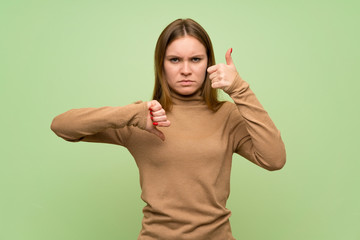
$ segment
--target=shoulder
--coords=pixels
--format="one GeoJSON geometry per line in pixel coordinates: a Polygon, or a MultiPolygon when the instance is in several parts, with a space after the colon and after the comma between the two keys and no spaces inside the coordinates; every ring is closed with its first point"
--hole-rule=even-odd
{"type": "Polygon", "coordinates": [[[244,121],[243,117],[242,116],[235,103],[227,101],[223,101],[221,106],[218,110],[217,113],[227,117],[228,118],[230,123],[233,123],[237,125],[239,123],[244,121]]]}
{"type": "Polygon", "coordinates": [[[221,111],[223,113],[227,112],[229,114],[234,111],[237,110],[236,104],[232,102],[226,101],[222,101],[220,104],[220,106],[218,110],[219,111],[221,111]]]}

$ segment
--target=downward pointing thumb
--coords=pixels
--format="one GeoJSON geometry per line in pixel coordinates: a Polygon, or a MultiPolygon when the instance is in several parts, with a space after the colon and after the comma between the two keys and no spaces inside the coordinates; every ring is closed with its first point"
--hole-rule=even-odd
{"type": "Polygon", "coordinates": [[[159,137],[162,141],[165,141],[165,135],[162,133],[164,132],[162,132],[155,127],[152,131],[152,133],[159,137]]]}
{"type": "Polygon", "coordinates": [[[227,65],[234,65],[231,55],[232,51],[232,48],[231,48],[229,49],[228,49],[225,55],[225,57],[227,65]]]}

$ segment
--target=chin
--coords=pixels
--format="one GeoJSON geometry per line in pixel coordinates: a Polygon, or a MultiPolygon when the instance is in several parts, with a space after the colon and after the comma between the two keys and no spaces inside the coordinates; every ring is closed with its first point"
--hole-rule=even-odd
{"type": "Polygon", "coordinates": [[[179,91],[176,91],[178,94],[186,96],[192,95],[198,92],[198,89],[183,89],[179,91]]]}

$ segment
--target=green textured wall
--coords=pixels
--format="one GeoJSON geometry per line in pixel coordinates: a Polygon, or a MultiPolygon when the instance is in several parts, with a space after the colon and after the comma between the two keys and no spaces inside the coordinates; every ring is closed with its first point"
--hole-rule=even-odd
{"type": "Polygon", "coordinates": [[[353,240],[360,239],[360,208],[359,175],[360,159],[358,155],[359,143],[359,62],[360,50],[359,15],[360,1],[222,1],[127,1],[35,1],[16,0],[0,2],[0,110],[1,114],[0,175],[0,240],[100,240],[136,239],[141,227],[142,209],[138,172],[134,161],[126,149],[115,145],[88,143],[69,143],[55,136],[50,127],[53,117],[72,108],[126,105],[137,100],[150,100],[153,83],[153,53],[157,38],[164,27],[174,19],[189,17],[195,19],[207,30],[213,41],[217,62],[225,62],[224,54],[229,47],[233,48],[233,60],[240,74],[249,84],[281,132],[287,149],[287,164],[281,171],[269,172],[238,156],[234,156],[231,183],[231,194],[227,206],[234,213],[230,219],[234,236],[240,240],[353,240]]]}

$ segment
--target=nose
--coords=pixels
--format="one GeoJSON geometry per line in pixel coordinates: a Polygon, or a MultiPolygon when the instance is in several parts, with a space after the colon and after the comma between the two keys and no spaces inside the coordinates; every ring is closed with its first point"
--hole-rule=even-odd
{"type": "Polygon", "coordinates": [[[191,73],[191,69],[189,63],[186,61],[184,61],[181,71],[181,74],[185,76],[189,76],[191,73]]]}

